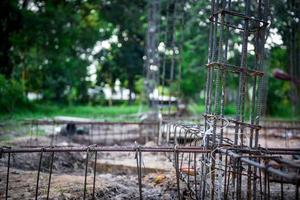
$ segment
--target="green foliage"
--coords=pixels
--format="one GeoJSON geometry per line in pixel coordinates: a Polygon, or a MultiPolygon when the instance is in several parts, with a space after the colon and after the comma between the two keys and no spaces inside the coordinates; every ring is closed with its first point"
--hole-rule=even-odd
{"type": "Polygon", "coordinates": [[[205,111],[205,105],[203,104],[190,103],[188,107],[189,112],[193,114],[194,115],[200,115],[204,113],[205,111]]]}
{"type": "Polygon", "coordinates": [[[103,3],[103,8],[101,14],[104,20],[108,22],[114,29],[114,36],[118,38],[118,42],[111,45],[111,48],[100,51],[98,55],[97,55],[100,59],[99,67],[97,71],[98,85],[109,84],[112,88],[117,78],[121,81],[121,85],[127,87],[132,92],[142,92],[137,90],[136,89],[135,84],[140,78],[142,74],[143,64],[142,58],[144,54],[144,42],[145,28],[141,28],[145,23],[145,11],[147,3],[145,1],[135,0],[129,1],[121,0],[114,0],[109,3],[103,3]]]}
{"type": "Polygon", "coordinates": [[[86,78],[88,75],[87,66],[92,63],[90,59],[93,55],[92,51],[93,47],[98,40],[107,38],[111,31],[101,19],[100,14],[97,10],[99,1],[73,1],[69,2],[59,1],[41,1],[40,3],[36,2],[31,2],[36,8],[36,10],[31,10],[29,5],[20,8],[20,12],[22,19],[22,29],[10,36],[14,50],[11,57],[15,65],[14,72],[14,76],[23,79],[25,83],[26,91],[40,92],[44,99],[60,102],[72,101],[81,102],[88,102],[87,89],[91,83],[86,78]],[[104,32],[99,32],[100,28],[104,29],[104,32]]]}
{"type": "Polygon", "coordinates": [[[196,70],[190,69],[184,69],[183,72],[183,80],[181,83],[181,90],[183,97],[188,98],[196,98],[199,93],[201,89],[204,89],[205,78],[204,76],[203,69],[194,69],[196,70]]]}
{"type": "Polygon", "coordinates": [[[26,106],[26,100],[23,95],[24,93],[23,88],[21,83],[13,79],[9,80],[7,80],[4,76],[0,74],[0,113],[2,113],[13,112],[15,109],[24,107],[25,104],[26,106]]]}
{"type": "Polygon", "coordinates": [[[206,21],[208,17],[209,9],[209,1],[199,1],[197,2],[193,2],[190,9],[191,9],[189,14],[186,18],[183,35],[184,41],[183,45],[182,66],[182,75],[180,89],[181,89],[182,97],[195,99],[199,96],[199,92],[205,89],[205,83],[206,79],[205,72],[205,65],[207,61],[209,37],[209,27],[206,21]]]}
{"type": "MultiPolygon", "coordinates": [[[[90,97],[88,93],[88,88],[97,88],[107,85],[113,87],[118,78],[121,83],[121,87],[125,87],[138,94],[143,93],[143,60],[145,41],[145,33],[147,26],[147,0],[89,0],[83,1],[7,0],[0,3],[1,12],[0,25],[0,74],[5,75],[0,77],[0,106],[1,112],[13,112],[20,108],[20,114],[33,112],[40,116],[48,113],[59,114],[67,114],[71,112],[80,115],[98,115],[102,108],[88,107],[72,107],[71,105],[85,104],[95,105],[105,105],[103,93],[90,97]],[[33,110],[21,108],[28,104],[24,96],[29,92],[34,92],[42,95],[44,102],[50,102],[49,111],[44,107],[36,106],[33,110]],[[88,67],[93,63],[97,77],[96,84],[89,79],[91,74],[88,67]],[[95,44],[102,43],[110,41],[109,47],[94,51],[95,44]],[[69,105],[66,111],[60,107],[53,106],[53,104],[69,105]],[[117,38],[112,43],[111,38],[117,38]]],[[[200,94],[204,91],[206,82],[205,67],[207,61],[209,37],[209,25],[210,1],[189,1],[186,11],[184,26],[177,21],[176,26],[175,41],[176,45],[183,53],[178,55],[175,65],[176,70],[173,83],[166,82],[164,94],[178,95],[187,102],[192,99],[198,102],[200,94]],[[182,59],[181,77],[179,77],[178,63],[182,59]]],[[[274,79],[271,75],[274,68],[279,68],[289,72],[291,49],[291,34],[293,29],[299,42],[299,27],[296,18],[299,18],[299,12],[293,12],[290,3],[275,1],[271,5],[271,12],[273,16],[271,25],[276,28],[283,39],[284,48],[272,46],[268,62],[268,94],[267,111],[269,115],[291,115],[291,109],[290,96],[292,88],[290,83],[274,79]]],[[[238,77],[226,75],[226,114],[234,113],[235,109],[227,96],[234,96],[238,88],[238,77]]],[[[230,53],[235,55],[228,60],[230,64],[240,65],[240,53],[234,44],[241,44],[240,37],[236,37],[233,32],[229,45],[230,53]]],[[[202,114],[204,110],[203,105],[194,105],[192,110],[202,114]]],[[[166,73],[168,78],[170,71],[170,57],[167,56],[166,73]]],[[[254,55],[248,57],[247,62],[248,66],[254,66],[254,55]]],[[[164,31],[166,21],[162,21],[160,30],[164,31]]],[[[161,6],[162,12],[166,16],[165,5],[161,6]]],[[[111,114],[121,112],[111,110],[111,114]]],[[[160,85],[157,90],[163,91],[160,85]]],[[[162,5],[167,4],[163,0],[162,5]]]]}
{"type": "MultiPolygon", "coordinates": [[[[273,63],[278,65],[276,67],[281,69],[288,73],[294,80],[299,80],[300,74],[300,8],[300,4],[295,1],[274,1],[271,12],[273,19],[275,23],[272,23],[273,28],[275,28],[282,37],[283,44],[280,48],[278,47],[273,48],[272,57],[271,59],[273,63]],[[279,67],[278,64],[282,64],[279,67]]],[[[278,83],[278,81],[272,85],[270,85],[270,90],[277,88],[273,93],[268,95],[272,98],[276,98],[275,103],[277,99],[280,100],[278,104],[273,106],[273,108],[270,113],[273,114],[277,112],[284,114],[296,115],[300,116],[300,84],[295,81],[288,81],[290,82],[280,81],[283,83],[278,83]],[[278,87],[280,87],[282,91],[278,91],[278,87]],[[289,108],[293,107],[293,109],[289,108]]]]}
{"type": "Polygon", "coordinates": [[[144,78],[139,78],[135,83],[135,90],[138,94],[142,94],[144,90],[144,85],[145,87],[144,82],[144,78]]]}
{"type": "Polygon", "coordinates": [[[292,114],[291,109],[291,104],[289,100],[291,86],[289,82],[276,79],[272,76],[272,70],[278,68],[276,69],[280,69],[284,70],[286,65],[287,65],[287,59],[288,57],[286,49],[285,49],[278,47],[274,47],[271,52],[271,56],[270,65],[268,72],[269,76],[268,86],[267,107],[267,114],[270,115],[276,116],[277,115],[287,116],[292,114]]]}
{"type": "Polygon", "coordinates": [[[236,114],[236,106],[232,104],[228,104],[230,105],[225,106],[224,110],[224,114],[227,115],[231,115],[236,114]]]}
{"type": "MultiPolygon", "coordinates": [[[[205,111],[205,105],[202,101],[202,103],[190,103],[188,108],[189,112],[193,114],[194,115],[200,115],[204,113],[205,111]]],[[[226,106],[224,110],[224,114],[227,115],[232,115],[236,113],[236,110],[235,105],[231,104],[230,104],[226,106]]]]}

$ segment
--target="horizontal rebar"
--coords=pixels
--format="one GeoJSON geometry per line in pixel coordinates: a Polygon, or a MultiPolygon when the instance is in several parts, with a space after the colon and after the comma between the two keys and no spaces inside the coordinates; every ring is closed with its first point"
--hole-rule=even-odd
{"type": "Polygon", "coordinates": [[[242,67],[234,65],[218,62],[212,62],[208,64],[205,66],[210,67],[216,67],[223,70],[227,70],[232,72],[235,73],[244,73],[249,76],[260,76],[260,77],[264,75],[264,72],[263,72],[256,70],[249,69],[245,67],[242,67]]]}
{"type": "MultiPolygon", "coordinates": [[[[256,125],[244,122],[239,121],[234,119],[226,118],[226,120],[228,120],[230,122],[240,125],[244,127],[247,127],[259,130],[260,128],[261,130],[261,126],[260,125],[256,125]]],[[[216,115],[215,115],[205,113],[202,115],[206,118],[215,119],[221,120],[225,118],[224,117],[216,115]]]]}
{"type": "Polygon", "coordinates": [[[257,162],[248,158],[243,157],[240,155],[229,150],[230,151],[228,151],[224,149],[220,149],[220,152],[228,155],[236,159],[239,159],[244,162],[250,165],[258,168],[267,170],[267,171],[279,176],[295,182],[300,183],[300,176],[298,175],[287,173],[286,173],[281,170],[273,168],[271,165],[265,165],[257,162]]]}
{"type": "Polygon", "coordinates": [[[62,124],[66,124],[71,123],[85,125],[83,124],[90,125],[156,125],[159,123],[155,122],[108,122],[90,121],[81,121],[63,120],[32,120],[28,121],[25,121],[21,124],[26,125],[51,125],[55,124],[57,125],[62,124]]]}
{"type": "Polygon", "coordinates": [[[227,14],[233,16],[241,17],[241,18],[254,21],[263,23],[263,25],[258,28],[266,27],[269,23],[266,21],[259,19],[249,16],[248,16],[244,14],[229,10],[223,9],[219,9],[219,10],[213,13],[209,18],[210,20],[220,14],[227,14]]]}
{"type": "Polygon", "coordinates": [[[25,153],[46,152],[84,152],[88,150],[90,151],[105,152],[135,152],[138,150],[142,152],[149,152],[164,153],[178,151],[176,152],[187,153],[210,153],[212,149],[205,149],[197,147],[154,147],[132,146],[133,147],[125,146],[116,147],[108,146],[98,146],[90,145],[92,146],[76,147],[43,147],[35,148],[37,147],[30,148],[26,147],[22,148],[4,148],[0,149],[0,153],[25,153]]]}

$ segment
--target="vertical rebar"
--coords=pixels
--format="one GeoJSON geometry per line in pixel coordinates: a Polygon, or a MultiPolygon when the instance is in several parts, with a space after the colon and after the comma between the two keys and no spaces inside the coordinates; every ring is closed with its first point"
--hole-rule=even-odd
{"type": "Polygon", "coordinates": [[[142,192],[142,153],[140,147],[137,147],[136,150],[136,155],[137,171],[138,177],[139,193],[139,199],[141,200],[143,199],[142,192]]]}
{"type": "Polygon", "coordinates": [[[177,146],[174,146],[174,162],[175,166],[176,180],[177,190],[178,200],[181,200],[180,189],[180,182],[179,177],[180,179],[179,170],[179,164],[178,159],[179,157],[177,149],[177,146]]]}
{"type": "Polygon", "coordinates": [[[224,193],[223,198],[225,200],[227,199],[227,177],[228,179],[227,175],[228,163],[228,156],[226,151],[225,158],[225,163],[224,178],[224,187],[223,185],[224,189],[224,193]]]}
{"type": "Polygon", "coordinates": [[[38,194],[39,184],[40,174],[42,162],[43,154],[44,149],[42,148],[40,155],[38,168],[37,179],[36,184],[35,199],[37,200],[38,198],[38,194]]]}
{"type": "Polygon", "coordinates": [[[11,153],[8,153],[7,167],[6,180],[6,184],[5,199],[7,200],[8,198],[8,193],[9,187],[8,189],[9,185],[9,179],[10,169],[10,165],[11,153]]]}
{"type": "Polygon", "coordinates": [[[93,187],[92,198],[95,199],[95,191],[96,177],[97,163],[97,151],[95,151],[94,167],[94,171],[93,182],[93,187]]]}
{"type": "Polygon", "coordinates": [[[49,199],[50,191],[51,185],[50,187],[51,183],[52,174],[53,166],[54,156],[54,152],[52,152],[51,155],[50,167],[49,172],[48,186],[47,189],[47,195],[46,199],[48,200],[49,199]]]}
{"type": "Polygon", "coordinates": [[[86,155],[85,166],[84,183],[84,191],[83,198],[84,200],[86,199],[87,185],[87,176],[88,168],[89,154],[89,146],[86,151],[86,155]]]}

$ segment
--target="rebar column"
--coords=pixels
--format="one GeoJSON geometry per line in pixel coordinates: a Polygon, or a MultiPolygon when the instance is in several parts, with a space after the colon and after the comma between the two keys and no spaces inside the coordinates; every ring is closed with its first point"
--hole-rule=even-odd
{"type": "MultiPolygon", "coordinates": [[[[256,148],[258,144],[259,122],[262,110],[262,94],[264,79],[264,46],[266,38],[265,34],[267,26],[268,0],[263,0],[253,1],[247,0],[241,1],[221,0],[211,0],[210,32],[209,37],[209,51],[207,69],[206,96],[205,107],[206,105],[205,122],[205,140],[203,145],[206,147],[217,148],[223,144],[223,132],[224,124],[230,124],[235,126],[234,132],[233,145],[238,146],[248,146],[251,148],[256,148]],[[235,104],[235,116],[233,119],[225,115],[224,110],[232,104],[235,104]],[[234,91],[236,97],[234,102],[228,102],[226,99],[228,91],[234,91]],[[254,50],[249,49],[250,44],[254,46],[254,50]],[[252,55],[254,62],[249,61],[252,55]]],[[[209,168],[204,164],[204,173],[211,175],[210,194],[210,199],[215,199],[215,192],[220,199],[222,179],[216,177],[222,176],[222,169],[218,163],[222,163],[222,154],[215,158],[209,154],[202,159],[211,163],[209,168]]],[[[241,175],[239,175],[240,165],[239,159],[233,159],[233,170],[231,182],[232,194],[231,198],[241,198],[240,188],[242,183],[241,175]]],[[[256,179],[252,186],[250,178],[248,178],[247,184],[248,192],[248,197],[252,196],[251,191],[253,186],[253,193],[256,193],[256,179]]],[[[256,167],[252,167],[248,164],[248,177],[252,174],[256,174],[256,167]]],[[[207,187],[205,179],[202,184],[202,189],[207,187]]]]}

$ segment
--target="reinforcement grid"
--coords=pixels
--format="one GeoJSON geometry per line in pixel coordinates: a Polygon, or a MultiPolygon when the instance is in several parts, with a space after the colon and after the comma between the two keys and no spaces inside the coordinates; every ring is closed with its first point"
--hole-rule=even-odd
{"type": "MultiPolygon", "coordinates": [[[[19,132],[16,137],[28,136],[26,140],[22,143],[23,147],[36,145],[53,146],[58,146],[64,143],[79,143],[83,145],[88,145],[95,144],[108,146],[111,145],[120,145],[129,144],[136,142],[139,144],[145,144],[150,141],[159,144],[168,144],[171,142],[166,138],[171,138],[174,131],[183,138],[184,136],[182,133],[178,132],[179,128],[169,131],[170,128],[173,129],[178,126],[186,127],[185,129],[197,127],[202,134],[205,128],[205,121],[203,117],[191,118],[187,117],[185,118],[177,118],[166,120],[162,120],[159,122],[130,122],[126,121],[116,122],[104,122],[85,120],[86,121],[76,120],[31,120],[25,121],[18,124],[14,124],[15,132],[19,132]],[[169,136],[166,134],[172,134],[169,136]]],[[[274,146],[273,142],[268,140],[268,138],[277,138],[276,143],[276,147],[298,147],[292,142],[298,140],[300,136],[300,121],[289,121],[270,120],[261,122],[260,129],[260,139],[257,144],[265,148],[274,146]]],[[[224,138],[228,138],[232,141],[234,140],[235,130],[234,120],[229,119],[228,124],[222,127],[221,123],[216,124],[217,132],[222,128],[224,138]]],[[[249,143],[249,136],[251,132],[251,126],[244,126],[244,142],[249,143]]],[[[8,136],[12,134],[9,129],[2,127],[2,132],[8,136]]]]}
{"type": "Polygon", "coordinates": [[[218,198],[222,199],[243,198],[262,198],[267,199],[275,197],[282,198],[286,196],[298,199],[299,179],[299,165],[281,157],[284,155],[299,155],[300,149],[279,149],[281,148],[265,149],[261,148],[256,150],[240,147],[242,146],[229,146],[225,145],[216,149],[200,148],[196,146],[182,147],[178,146],[170,147],[144,147],[140,146],[124,147],[107,147],[92,145],[87,147],[53,147],[1,148],[1,161],[6,160],[4,164],[6,167],[6,184],[1,186],[1,192],[5,197],[5,199],[9,199],[11,193],[16,192],[14,186],[10,182],[10,176],[15,175],[10,173],[12,160],[13,156],[20,154],[34,154],[38,159],[38,163],[35,176],[35,180],[30,186],[36,188],[32,192],[33,198],[38,199],[42,196],[45,199],[51,199],[50,192],[51,188],[56,186],[51,184],[51,178],[53,175],[53,166],[55,166],[55,158],[63,153],[85,153],[84,167],[81,169],[84,176],[83,182],[81,184],[81,198],[86,199],[97,199],[94,192],[98,189],[96,185],[97,165],[98,154],[104,152],[131,152],[135,154],[136,166],[137,186],[139,189],[139,198],[143,199],[143,178],[144,162],[143,155],[148,152],[155,153],[167,153],[172,161],[175,171],[178,199],[182,199],[183,195],[180,191],[183,184],[180,180],[185,181],[188,188],[191,192],[188,196],[192,199],[205,199],[210,198],[214,195],[218,198]],[[211,160],[204,160],[208,154],[215,160],[222,156],[222,161],[213,166],[211,160]],[[48,173],[47,177],[40,178],[42,173],[48,173]],[[46,169],[44,165],[46,159],[49,162],[46,169]],[[87,190],[87,186],[92,181],[92,187],[87,190]],[[259,189],[256,191],[251,189],[254,185],[259,189]],[[89,166],[93,168],[93,172],[88,171],[89,166]],[[212,175],[213,170],[217,174],[215,178],[212,175]],[[279,188],[275,192],[272,187],[279,188]],[[285,191],[288,185],[290,191],[285,191]],[[253,169],[258,170],[253,174],[253,169]],[[41,181],[46,182],[41,186],[41,181]]]}

